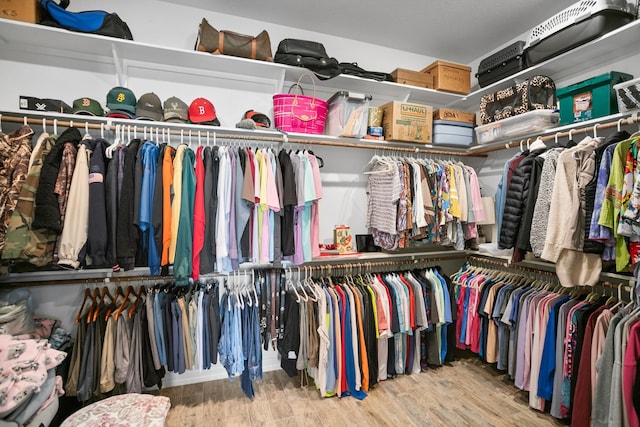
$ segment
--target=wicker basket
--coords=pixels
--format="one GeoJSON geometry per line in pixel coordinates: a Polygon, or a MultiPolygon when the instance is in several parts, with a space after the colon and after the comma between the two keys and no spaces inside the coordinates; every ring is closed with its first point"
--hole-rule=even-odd
{"type": "Polygon", "coordinates": [[[274,119],[275,127],[280,130],[286,132],[294,132],[314,134],[323,134],[327,115],[328,103],[321,99],[315,97],[316,87],[312,77],[308,74],[303,74],[294,85],[290,88],[289,92],[295,87],[297,93],[277,94],[273,96],[274,114],[274,119]],[[305,77],[309,77],[313,83],[314,91],[314,96],[307,96],[303,94],[300,82],[305,77]]]}

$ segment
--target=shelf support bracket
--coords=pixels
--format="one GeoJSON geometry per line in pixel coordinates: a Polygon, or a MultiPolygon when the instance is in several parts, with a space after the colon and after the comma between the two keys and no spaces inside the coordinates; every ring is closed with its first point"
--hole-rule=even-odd
{"type": "Polygon", "coordinates": [[[111,44],[112,51],[112,55],[116,72],[116,78],[117,86],[121,86],[126,87],[127,85],[127,76],[125,70],[124,61],[121,60],[118,50],[115,44],[111,44]]]}
{"type": "Polygon", "coordinates": [[[285,93],[283,92],[285,77],[286,71],[282,70],[278,79],[275,84],[274,90],[275,92],[273,93],[285,93]]]}

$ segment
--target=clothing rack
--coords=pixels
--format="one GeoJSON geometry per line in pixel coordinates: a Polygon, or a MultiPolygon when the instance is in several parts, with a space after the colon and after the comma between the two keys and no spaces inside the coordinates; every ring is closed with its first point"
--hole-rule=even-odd
{"type": "MultiPolygon", "coordinates": [[[[468,256],[467,262],[474,265],[513,273],[523,277],[524,273],[530,275],[532,273],[539,277],[555,283],[559,284],[559,280],[554,272],[542,270],[523,265],[511,264],[478,256],[468,256]]],[[[603,280],[599,281],[596,287],[610,289],[618,291],[617,296],[620,297],[624,291],[629,296],[629,300],[633,300],[633,278],[629,278],[628,282],[622,281],[616,284],[607,280],[603,280]]],[[[585,289],[591,287],[579,287],[585,289]]]]}
{"type": "Polygon", "coordinates": [[[275,129],[270,131],[240,129],[233,131],[227,128],[218,128],[193,124],[177,124],[171,123],[94,117],[86,116],[77,121],[68,114],[63,115],[59,118],[44,116],[41,112],[39,119],[28,115],[16,115],[12,113],[0,113],[0,132],[2,128],[2,122],[17,123],[27,125],[51,126],[55,129],[59,126],[90,130],[109,131],[115,133],[126,130],[128,134],[146,133],[147,128],[152,135],[165,136],[180,136],[183,141],[185,137],[202,139],[208,135],[213,135],[214,145],[218,138],[283,144],[290,143],[295,144],[392,151],[406,153],[416,153],[440,156],[487,157],[485,153],[477,153],[466,150],[421,148],[417,144],[410,148],[405,144],[392,141],[381,141],[377,143],[363,142],[367,140],[355,140],[351,138],[340,138],[323,135],[312,137],[293,135],[275,129]]]}

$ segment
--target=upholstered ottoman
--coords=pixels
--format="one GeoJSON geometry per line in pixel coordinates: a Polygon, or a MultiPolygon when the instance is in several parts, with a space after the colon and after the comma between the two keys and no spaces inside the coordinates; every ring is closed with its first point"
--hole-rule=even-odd
{"type": "Polygon", "coordinates": [[[114,396],[91,404],[74,413],[62,423],[60,427],[103,427],[107,426],[112,427],[136,426],[153,427],[164,427],[166,418],[170,408],[170,401],[168,397],[145,394],[132,394],[114,396]]]}

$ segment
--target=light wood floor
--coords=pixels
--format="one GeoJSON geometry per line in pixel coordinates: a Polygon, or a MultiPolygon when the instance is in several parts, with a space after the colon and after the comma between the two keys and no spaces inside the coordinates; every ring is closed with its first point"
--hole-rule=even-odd
{"type": "Polygon", "coordinates": [[[181,426],[408,426],[561,426],[551,416],[530,409],[527,404],[527,395],[517,389],[500,373],[474,356],[464,354],[451,365],[414,375],[406,375],[378,384],[362,402],[352,397],[341,398],[321,398],[314,386],[300,389],[300,377],[290,378],[281,370],[266,373],[263,381],[254,383],[256,394],[253,402],[243,395],[239,379],[232,382],[222,380],[163,389],[160,394],[170,397],[172,406],[167,419],[169,427],[181,426]]]}

